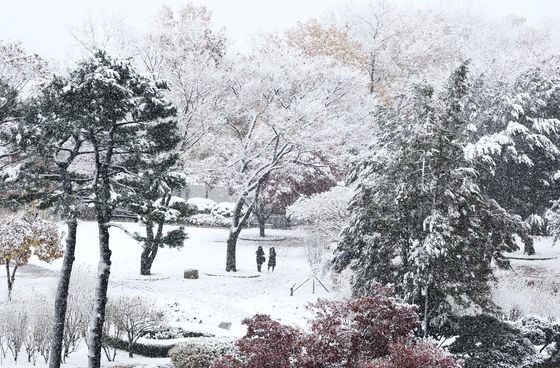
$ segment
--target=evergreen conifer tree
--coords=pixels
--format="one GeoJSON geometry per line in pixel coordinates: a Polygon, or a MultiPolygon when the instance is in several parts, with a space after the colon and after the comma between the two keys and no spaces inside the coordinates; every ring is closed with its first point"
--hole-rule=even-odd
{"type": "Polygon", "coordinates": [[[417,86],[410,108],[396,113],[387,112],[388,119],[381,124],[378,141],[374,148],[376,155],[361,164],[355,177],[361,182],[351,206],[352,216],[350,225],[344,229],[334,262],[336,271],[349,267],[355,271],[354,286],[355,294],[368,294],[373,281],[394,284],[397,293],[407,301],[420,306],[425,334],[429,332],[428,325],[434,325],[458,306],[476,305],[482,308],[490,308],[489,283],[493,276],[493,261],[502,266],[508,264],[501,253],[517,249],[512,234],[524,231],[523,223],[519,217],[510,215],[495,201],[481,193],[478,183],[477,162],[465,158],[465,151],[469,135],[469,118],[476,107],[471,102],[471,86],[468,76],[468,64],[464,63],[452,74],[446,91],[436,98],[431,87],[417,86]]]}

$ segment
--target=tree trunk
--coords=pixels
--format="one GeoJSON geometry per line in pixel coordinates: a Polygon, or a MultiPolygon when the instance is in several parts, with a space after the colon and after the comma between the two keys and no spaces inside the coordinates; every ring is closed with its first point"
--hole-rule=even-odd
{"type": "Polygon", "coordinates": [[[428,309],[429,293],[429,289],[427,286],[425,290],[424,309],[424,313],[422,326],[423,328],[423,335],[424,339],[427,339],[428,335],[428,309]]]}
{"type": "Polygon", "coordinates": [[[54,313],[52,337],[50,344],[51,348],[49,362],[49,368],[60,368],[62,359],[63,337],[67,305],[67,300],[72,269],[75,256],[75,250],[77,231],[77,220],[73,218],[67,221],[68,235],[67,234],[63,263],[56,292],[55,307],[54,313]]]}
{"type": "Polygon", "coordinates": [[[234,230],[236,231],[230,231],[229,236],[227,240],[227,244],[226,265],[226,273],[231,271],[235,272],[237,271],[236,266],[236,245],[237,241],[240,231],[234,230]]]}
{"type": "Polygon", "coordinates": [[[259,236],[261,237],[265,237],[265,223],[266,221],[264,217],[260,216],[258,216],[259,228],[259,236]]]}
{"type": "Polygon", "coordinates": [[[7,277],[8,297],[8,301],[11,301],[12,299],[12,293],[13,283],[10,271],[10,262],[6,260],[5,265],[7,277]]]}
{"type": "Polygon", "coordinates": [[[524,245],[524,254],[529,255],[535,255],[536,252],[535,251],[533,238],[528,234],[524,234],[522,237],[522,238],[524,245]]]}
{"type": "Polygon", "coordinates": [[[88,359],[88,368],[101,368],[102,337],[105,316],[105,309],[107,301],[108,281],[109,281],[111,261],[111,251],[109,245],[109,230],[106,224],[105,218],[102,219],[98,218],[99,242],[100,256],[98,268],[98,277],[95,292],[95,301],[90,319],[89,334],[88,359]]]}
{"type": "Polygon", "coordinates": [[[10,261],[6,261],[5,267],[6,267],[7,278],[8,290],[8,301],[12,301],[12,295],[13,287],[15,280],[15,275],[18,268],[18,264],[17,263],[14,265],[14,269],[13,269],[10,274],[10,261]]]}
{"type": "Polygon", "coordinates": [[[143,245],[145,246],[141,254],[140,274],[146,276],[151,275],[151,268],[157,254],[158,248],[157,244],[151,243],[143,245]]]}
{"type": "Polygon", "coordinates": [[[143,245],[143,250],[141,256],[140,275],[151,275],[151,268],[153,263],[155,259],[160,245],[162,241],[163,223],[158,223],[155,235],[153,230],[154,226],[154,223],[150,221],[145,223],[146,227],[146,240],[143,245]]]}
{"type": "Polygon", "coordinates": [[[236,272],[236,246],[239,235],[242,229],[247,223],[248,219],[252,212],[252,203],[247,209],[245,213],[242,217],[240,207],[235,211],[232,220],[232,225],[230,228],[229,235],[227,240],[226,261],[226,273],[231,271],[236,272]]]}

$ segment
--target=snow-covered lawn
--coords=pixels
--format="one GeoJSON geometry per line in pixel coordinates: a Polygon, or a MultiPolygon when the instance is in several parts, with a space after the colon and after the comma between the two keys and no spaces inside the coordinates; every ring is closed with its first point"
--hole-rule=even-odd
{"type": "MultiPolygon", "coordinates": [[[[222,335],[242,336],[245,331],[240,321],[256,313],[266,313],[285,323],[303,326],[307,312],[305,306],[319,297],[342,298],[342,291],[333,290],[332,283],[327,276],[324,281],[331,294],[318,287],[313,295],[310,282],[297,290],[294,296],[290,296],[290,286],[304,282],[309,274],[309,268],[304,255],[303,240],[305,232],[298,230],[267,230],[271,236],[287,238],[283,241],[265,242],[242,240],[238,241],[237,262],[239,273],[225,274],[225,242],[227,235],[227,229],[187,228],[189,238],[181,250],[161,248],[152,268],[153,276],[145,277],[139,275],[140,259],[140,246],[117,228],[111,228],[112,263],[109,296],[118,294],[139,295],[152,300],[164,307],[170,312],[172,324],[190,330],[222,335]],[[268,247],[275,246],[277,253],[277,265],[273,274],[265,271],[261,274],[256,272],[255,252],[260,244],[268,255],[268,247]],[[201,277],[197,280],[183,279],[183,271],[189,268],[198,269],[201,277]],[[229,331],[217,327],[223,321],[233,323],[229,331]],[[231,276],[251,276],[260,275],[254,278],[243,278],[231,276]]],[[[47,294],[54,292],[61,260],[48,264],[33,259],[31,264],[22,268],[19,272],[14,287],[15,293],[24,293],[34,291],[47,294]]],[[[95,274],[98,256],[96,223],[82,221],[78,228],[78,237],[75,265],[83,267],[90,267],[95,274]]],[[[169,359],[129,358],[122,352],[116,360],[122,364],[143,364],[147,367],[157,367],[165,363],[169,363],[169,359]]],[[[87,362],[86,351],[82,350],[70,355],[69,367],[85,367],[87,362]]],[[[125,224],[130,230],[144,231],[138,224],[125,224]]],[[[242,235],[256,236],[257,229],[243,230],[242,235]]],[[[0,278],[0,290],[5,290],[5,279],[0,278]]],[[[25,367],[25,363],[18,363],[18,367],[25,367]]]]}
{"type": "Polygon", "coordinates": [[[555,246],[551,237],[535,237],[535,244],[536,255],[525,257],[522,250],[508,255],[515,258],[530,258],[528,259],[510,259],[511,269],[507,270],[501,270],[497,272],[498,280],[497,286],[493,288],[494,300],[501,308],[505,318],[514,320],[526,315],[536,315],[545,319],[560,320],[560,310],[558,306],[560,302],[560,283],[559,279],[560,273],[560,245],[555,246]]]}
{"type": "Polygon", "coordinates": [[[511,259],[512,272],[524,277],[539,279],[548,279],[552,281],[553,278],[560,275],[560,243],[555,245],[552,237],[534,237],[534,243],[536,254],[533,256],[523,256],[523,246],[515,253],[508,254],[508,256],[519,258],[527,258],[526,260],[522,259],[511,259]]]}

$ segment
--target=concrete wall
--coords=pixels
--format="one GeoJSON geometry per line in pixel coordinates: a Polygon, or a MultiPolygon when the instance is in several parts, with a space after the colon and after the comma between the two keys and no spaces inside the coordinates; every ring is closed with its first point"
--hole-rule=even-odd
{"type": "Polygon", "coordinates": [[[233,195],[230,195],[225,187],[218,186],[210,189],[203,185],[189,185],[182,189],[180,193],[176,193],[174,194],[186,199],[191,198],[207,198],[213,200],[218,203],[223,202],[236,202],[237,198],[233,195]]]}

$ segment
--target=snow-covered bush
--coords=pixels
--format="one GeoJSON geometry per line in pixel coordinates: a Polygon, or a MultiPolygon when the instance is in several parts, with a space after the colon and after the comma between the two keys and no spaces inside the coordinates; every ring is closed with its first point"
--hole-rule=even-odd
{"type": "Polygon", "coordinates": [[[208,227],[229,227],[231,224],[231,219],[221,216],[217,215],[217,216],[210,214],[201,213],[196,215],[190,216],[186,219],[187,224],[195,226],[208,227]]]}
{"type": "Polygon", "coordinates": [[[287,208],[286,213],[291,220],[302,221],[313,226],[318,231],[326,234],[330,236],[337,236],[348,222],[349,218],[348,206],[354,194],[354,189],[349,187],[338,185],[325,192],[319,193],[309,197],[300,198],[294,204],[287,208]]]}
{"type": "Polygon", "coordinates": [[[382,358],[367,366],[367,368],[408,368],[412,367],[441,368],[459,368],[464,366],[456,358],[440,349],[432,341],[418,341],[414,344],[398,343],[392,344],[389,348],[390,354],[382,358]]]}
{"type": "Polygon", "coordinates": [[[387,295],[390,290],[378,288],[378,295],[342,301],[321,300],[310,307],[314,313],[314,318],[310,320],[310,332],[306,332],[293,327],[283,325],[265,315],[257,315],[244,321],[247,326],[247,334],[237,342],[242,358],[224,357],[214,364],[213,368],[253,368],[262,367],[273,368],[296,367],[364,367],[379,368],[383,367],[404,368],[412,366],[438,368],[460,368],[461,363],[428,342],[415,337],[414,332],[419,326],[419,319],[414,306],[401,303],[387,295]],[[410,362],[419,362],[411,366],[410,362]]]}
{"type": "Polygon", "coordinates": [[[514,324],[519,328],[523,336],[530,340],[533,345],[540,345],[543,349],[560,338],[560,324],[546,320],[538,316],[525,316],[514,324]]]}
{"type": "Polygon", "coordinates": [[[548,227],[548,221],[546,217],[542,217],[536,214],[531,214],[526,220],[526,221],[530,227],[530,234],[540,236],[548,236],[550,235],[548,227]]]}
{"type": "Polygon", "coordinates": [[[220,202],[211,210],[211,214],[215,216],[220,216],[229,218],[233,216],[233,212],[236,204],[233,202],[220,202]]]}
{"type": "Polygon", "coordinates": [[[0,303],[0,352],[2,355],[0,361],[7,358],[8,351],[16,363],[24,355],[26,360],[34,365],[40,356],[47,364],[50,350],[50,341],[52,329],[52,320],[53,306],[52,302],[42,295],[25,293],[24,295],[18,295],[11,301],[0,303]]]}
{"type": "Polygon", "coordinates": [[[500,321],[492,316],[483,314],[475,316],[463,316],[452,322],[450,328],[446,332],[446,337],[455,337],[454,341],[449,345],[449,351],[465,359],[465,368],[494,367],[522,367],[525,362],[537,360],[537,354],[531,342],[523,336],[520,330],[510,323],[500,321]]]}
{"type": "Polygon", "coordinates": [[[304,250],[305,258],[310,268],[311,274],[313,276],[319,276],[324,269],[326,258],[326,240],[323,238],[313,234],[305,239],[304,246],[304,250]]]}
{"type": "Polygon", "coordinates": [[[175,368],[206,368],[210,367],[212,363],[221,357],[226,356],[237,356],[238,352],[235,344],[235,340],[230,338],[203,338],[194,338],[187,342],[180,343],[172,349],[169,354],[172,362],[175,368]]]}
{"type": "Polygon", "coordinates": [[[31,302],[26,302],[25,306],[28,311],[28,328],[24,338],[24,349],[27,355],[27,360],[35,365],[38,355],[40,355],[46,364],[49,358],[52,329],[52,325],[53,303],[43,296],[36,295],[31,302]]]}
{"type": "Polygon", "coordinates": [[[161,340],[167,340],[184,338],[195,337],[211,337],[203,333],[198,332],[194,332],[186,330],[180,327],[170,327],[166,326],[161,328],[147,331],[142,337],[146,339],[161,340]]]}
{"type": "Polygon", "coordinates": [[[209,214],[212,210],[217,204],[216,202],[210,199],[206,198],[200,198],[194,197],[196,198],[189,198],[186,203],[194,207],[195,207],[198,213],[204,213],[209,214]]]}
{"type": "Polygon", "coordinates": [[[29,316],[24,303],[13,301],[9,301],[0,306],[2,317],[2,331],[0,331],[0,335],[4,336],[4,343],[6,347],[6,350],[10,352],[16,364],[21,352],[28,332],[29,320],[29,316]]]}
{"type": "Polygon", "coordinates": [[[560,302],[560,295],[557,291],[559,286],[547,280],[541,281],[531,281],[521,277],[500,277],[497,282],[493,285],[492,292],[492,299],[501,309],[503,318],[507,320],[515,321],[524,316],[532,315],[536,315],[553,320],[560,320],[560,311],[557,307],[560,302]]]}
{"type": "Polygon", "coordinates": [[[133,358],[133,347],[140,338],[149,331],[160,328],[166,321],[166,316],[164,311],[151,302],[142,297],[137,296],[133,297],[125,296],[119,296],[109,300],[108,307],[109,312],[107,320],[112,326],[107,333],[109,336],[114,335],[117,337],[124,336],[128,343],[129,358],[133,358]]]}
{"type": "Polygon", "coordinates": [[[5,266],[7,273],[7,281],[8,299],[11,299],[12,292],[16,274],[18,267],[26,265],[33,254],[41,260],[49,263],[62,256],[62,249],[60,243],[60,233],[57,225],[37,217],[35,213],[29,212],[23,212],[21,213],[6,213],[0,216],[0,264],[5,266]]]}
{"type": "Polygon", "coordinates": [[[62,356],[64,362],[68,356],[79,348],[81,341],[87,337],[89,316],[93,302],[95,273],[92,269],[85,267],[75,266],[72,273],[67,301],[67,309],[65,319],[65,326],[63,334],[63,349],[62,356]]]}

